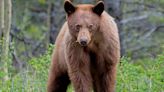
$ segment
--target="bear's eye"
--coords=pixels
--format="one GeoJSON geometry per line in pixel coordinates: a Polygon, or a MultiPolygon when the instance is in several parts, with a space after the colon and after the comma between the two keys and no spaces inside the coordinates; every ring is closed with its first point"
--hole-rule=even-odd
{"type": "Polygon", "coordinates": [[[77,24],[75,26],[77,31],[79,31],[81,27],[81,25],[77,24]]]}
{"type": "Polygon", "coordinates": [[[87,27],[91,29],[93,28],[93,24],[91,24],[87,27]]]}

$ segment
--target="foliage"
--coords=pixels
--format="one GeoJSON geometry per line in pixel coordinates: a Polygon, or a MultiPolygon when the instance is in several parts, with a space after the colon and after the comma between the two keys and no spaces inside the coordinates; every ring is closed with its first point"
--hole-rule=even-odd
{"type": "Polygon", "coordinates": [[[127,58],[122,58],[120,66],[118,68],[117,88],[117,92],[163,92],[164,86],[164,68],[164,56],[160,55],[157,59],[153,60],[148,59],[144,61],[142,61],[142,64],[135,64],[127,63],[131,60],[127,58]],[[143,62],[147,62],[146,65],[144,64],[143,63],[143,62]]]}
{"type": "MultiPolygon", "coordinates": [[[[50,63],[51,56],[52,50],[54,46],[52,45],[51,44],[46,54],[41,56],[37,58],[34,58],[29,61],[28,66],[26,69],[22,69],[19,73],[13,75],[12,71],[10,71],[10,80],[6,81],[7,82],[0,81],[0,92],[45,92],[46,81],[47,79],[48,70],[50,63]]],[[[2,76],[1,73],[0,76],[2,76]]]]}
{"type": "Polygon", "coordinates": [[[50,66],[51,54],[53,50],[53,47],[55,46],[51,45],[50,46],[46,54],[42,56],[39,57],[41,58],[33,58],[33,59],[29,61],[29,63],[32,67],[34,70],[35,71],[38,73],[45,75],[48,73],[44,70],[46,69],[46,71],[49,67],[50,66]]]}
{"type": "MultiPolygon", "coordinates": [[[[124,57],[122,58],[120,63],[118,66],[117,83],[116,92],[163,92],[164,86],[164,54],[160,54],[156,59],[146,59],[141,61],[137,61],[139,62],[134,64],[129,62],[131,61],[131,59],[124,57]]],[[[9,76],[12,78],[8,81],[4,82],[0,81],[0,92],[45,92],[46,90],[46,83],[47,79],[48,71],[50,64],[51,54],[53,50],[52,50],[54,46],[52,45],[50,45],[50,47],[46,54],[41,56],[37,58],[33,58],[33,59],[29,61],[28,66],[27,68],[22,70],[21,72],[14,75],[15,76],[9,76]]],[[[72,89],[71,85],[68,90],[70,90],[67,92],[72,92],[73,87],[72,89]]]]}

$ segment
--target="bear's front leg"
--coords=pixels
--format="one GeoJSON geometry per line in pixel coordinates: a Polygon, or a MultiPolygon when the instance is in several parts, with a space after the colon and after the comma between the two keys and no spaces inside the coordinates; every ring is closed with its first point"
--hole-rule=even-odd
{"type": "MultiPolygon", "coordinates": [[[[112,49],[111,47],[108,47],[108,50],[106,50],[106,53],[101,54],[103,55],[102,63],[103,61],[104,65],[104,71],[101,76],[100,81],[101,82],[100,85],[101,91],[99,92],[115,92],[116,81],[117,67],[118,62],[119,64],[120,56],[120,50],[116,47],[112,49]]],[[[103,51],[105,52],[105,50],[103,51]]]]}
{"type": "Polygon", "coordinates": [[[56,56],[59,56],[55,54],[57,54],[56,52],[53,56],[52,62],[51,63],[51,67],[49,73],[47,87],[47,92],[66,92],[67,88],[67,86],[68,86],[70,82],[67,71],[66,69],[60,67],[61,62],[60,64],[58,63],[62,61],[59,61],[59,57],[56,56]]]}
{"type": "Polygon", "coordinates": [[[101,78],[101,82],[100,85],[101,91],[99,92],[115,92],[115,88],[116,76],[116,65],[112,66],[110,66],[110,69],[105,71],[107,72],[104,74],[103,75],[101,78]]]}
{"type": "Polygon", "coordinates": [[[67,53],[68,59],[67,57],[68,72],[71,82],[74,88],[75,92],[91,92],[92,88],[92,79],[90,71],[90,61],[89,57],[87,53],[81,50],[73,49],[75,50],[70,51],[68,55],[67,53]]]}

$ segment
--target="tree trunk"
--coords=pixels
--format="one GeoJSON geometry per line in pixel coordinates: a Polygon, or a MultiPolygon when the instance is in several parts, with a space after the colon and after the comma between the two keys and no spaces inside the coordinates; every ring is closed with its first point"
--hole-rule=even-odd
{"type": "Polygon", "coordinates": [[[0,21],[0,32],[2,33],[1,36],[2,45],[1,48],[1,54],[0,61],[1,65],[0,70],[2,70],[3,73],[4,71],[4,75],[3,77],[4,81],[9,79],[8,74],[8,70],[9,54],[9,36],[11,25],[11,17],[12,5],[11,0],[0,0],[0,5],[1,3],[0,7],[1,11],[0,9],[0,18],[1,16],[0,21]]]}
{"type": "Polygon", "coordinates": [[[46,48],[50,47],[49,46],[49,42],[50,44],[51,38],[50,33],[52,29],[51,30],[52,26],[51,28],[51,23],[52,9],[52,0],[48,0],[47,2],[48,2],[47,15],[47,24],[48,32],[46,32],[46,48]]]}
{"type": "Polygon", "coordinates": [[[4,0],[0,0],[0,37],[2,37],[2,35],[4,28],[4,15],[5,17],[4,12],[4,0]]]}

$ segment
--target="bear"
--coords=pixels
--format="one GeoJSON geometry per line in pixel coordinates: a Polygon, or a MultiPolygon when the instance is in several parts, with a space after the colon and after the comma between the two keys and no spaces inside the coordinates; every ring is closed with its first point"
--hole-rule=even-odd
{"type": "Polygon", "coordinates": [[[120,59],[120,46],[118,30],[117,25],[114,20],[114,18],[109,15],[104,9],[104,1],[98,1],[95,5],[89,4],[80,4],[74,5],[73,2],[69,0],[64,0],[64,7],[66,14],[66,21],[63,25],[58,35],[55,44],[55,48],[52,57],[51,66],[49,72],[47,86],[47,92],[66,92],[69,84],[71,83],[75,91],[76,92],[115,92],[117,65],[120,59]]]}

